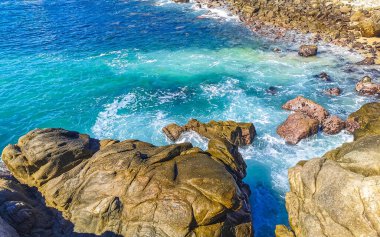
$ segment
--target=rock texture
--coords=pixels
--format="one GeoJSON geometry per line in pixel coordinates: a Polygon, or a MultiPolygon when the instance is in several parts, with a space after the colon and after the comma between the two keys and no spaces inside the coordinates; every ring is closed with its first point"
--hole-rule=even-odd
{"type": "Polygon", "coordinates": [[[202,123],[195,119],[191,119],[186,125],[182,126],[175,124],[170,124],[163,128],[163,131],[168,138],[174,141],[178,139],[181,134],[186,131],[194,131],[203,136],[209,139],[224,138],[232,144],[239,146],[247,145],[252,143],[256,133],[254,125],[251,123],[239,123],[232,121],[211,121],[208,123],[202,123]]]}
{"type": "MultiPolygon", "coordinates": [[[[158,147],[151,144],[135,140],[127,140],[120,142],[113,140],[95,140],[86,135],[61,129],[36,129],[21,137],[16,145],[7,145],[2,154],[2,158],[6,165],[17,180],[31,187],[36,187],[44,198],[48,206],[60,211],[65,219],[73,223],[74,231],[80,233],[91,233],[99,235],[107,233],[111,236],[159,236],[163,237],[190,236],[252,236],[252,227],[249,202],[249,187],[241,181],[245,174],[245,164],[235,145],[220,137],[210,140],[208,153],[187,143],[158,147]]],[[[46,224],[41,228],[50,230],[49,221],[43,216],[33,217],[28,210],[35,210],[33,205],[24,211],[18,211],[21,207],[14,209],[20,218],[17,226],[11,221],[5,220],[22,236],[22,230],[36,230],[30,226],[46,224]]],[[[23,195],[26,189],[17,183],[16,195],[23,195]]],[[[0,182],[9,182],[0,177],[0,182]]],[[[1,216],[4,220],[4,213],[0,212],[1,216]]],[[[51,234],[41,236],[57,236],[51,234]]]]}
{"type": "Polygon", "coordinates": [[[315,56],[317,55],[318,47],[315,45],[302,45],[299,49],[298,55],[299,54],[301,56],[306,57],[315,56]]]}
{"type": "Polygon", "coordinates": [[[380,94],[380,84],[374,83],[370,77],[367,76],[363,78],[357,83],[355,88],[357,92],[358,92],[363,95],[375,95],[380,94]]]}
{"type": "Polygon", "coordinates": [[[337,116],[330,116],[324,121],[322,125],[323,131],[324,133],[332,135],[336,134],[342,131],[345,127],[345,121],[344,121],[340,118],[337,116]]]}
{"type": "Polygon", "coordinates": [[[331,96],[339,96],[341,93],[341,89],[337,87],[333,87],[335,88],[330,88],[325,90],[324,93],[331,96]]]}
{"type": "MultiPolygon", "coordinates": [[[[372,237],[380,236],[380,125],[379,121],[380,103],[372,103],[364,106],[351,116],[358,124],[355,131],[355,140],[327,153],[323,157],[301,162],[289,170],[290,191],[286,196],[286,207],[288,211],[290,225],[296,237],[357,237],[361,236],[372,237]]],[[[277,237],[291,236],[292,233],[284,231],[284,227],[278,227],[279,231],[276,231],[277,237]]]]}
{"type": "Polygon", "coordinates": [[[298,97],[285,103],[282,107],[284,109],[292,111],[301,112],[307,115],[312,118],[316,119],[321,123],[326,119],[329,114],[327,110],[320,105],[311,100],[305,98],[301,96],[298,96],[298,97]]]}

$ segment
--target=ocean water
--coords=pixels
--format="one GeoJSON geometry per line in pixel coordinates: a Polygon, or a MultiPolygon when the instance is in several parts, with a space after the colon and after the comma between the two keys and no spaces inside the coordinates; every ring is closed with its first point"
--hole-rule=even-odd
{"type": "MultiPolygon", "coordinates": [[[[365,75],[379,76],[379,72],[372,68],[354,67],[350,63],[362,59],[343,49],[321,45],[319,57],[303,58],[297,56],[297,42],[275,42],[256,35],[224,11],[198,10],[191,4],[178,5],[165,1],[154,0],[138,1],[134,0],[122,1],[113,0],[95,1],[76,0],[56,1],[31,0],[27,1],[10,1],[2,0],[0,7],[0,150],[10,143],[16,143],[19,136],[37,127],[60,127],[89,134],[97,138],[138,139],[158,145],[164,145],[170,143],[161,132],[162,127],[173,122],[184,124],[192,117],[204,122],[211,120],[231,120],[254,123],[258,134],[253,145],[240,149],[248,165],[248,174],[245,180],[252,189],[251,203],[253,208],[255,236],[260,237],[273,236],[275,224],[288,224],[283,195],[288,191],[287,169],[301,160],[317,157],[346,141],[352,140],[351,136],[343,132],[334,136],[317,135],[294,146],[287,145],[275,134],[276,127],[284,121],[289,113],[280,109],[283,103],[299,95],[303,95],[325,106],[330,112],[343,118],[375,98],[358,96],[354,91],[354,84],[365,75]],[[332,98],[324,95],[323,90],[337,85],[343,89],[343,96],[332,98]],[[329,83],[320,81],[313,76],[323,71],[329,73],[334,81],[329,83]],[[277,87],[278,93],[272,96],[265,91],[271,86],[277,87]],[[282,52],[273,52],[273,48],[280,48],[282,52]]],[[[186,133],[179,141],[190,141],[195,145],[205,149],[207,141],[194,133],[186,133]]]]}

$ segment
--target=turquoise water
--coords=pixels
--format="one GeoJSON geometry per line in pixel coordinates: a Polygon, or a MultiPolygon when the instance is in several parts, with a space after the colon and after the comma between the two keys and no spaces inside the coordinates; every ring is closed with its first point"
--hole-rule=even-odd
{"type": "MultiPolygon", "coordinates": [[[[11,143],[15,143],[20,136],[37,127],[61,127],[86,133],[98,138],[139,139],[159,145],[169,144],[161,132],[161,128],[171,122],[183,124],[190,118],[196,118],[202,121],[231,119],[237,121],[254,122],[258,135],[253,145],[241,150],[248,165],[248,175],[245,181],[251,186],[255,236],[273,236],[274,225],[282,223],[287,225],[287,216],[284,205],[284,194],[288,190],[287,169],[299,161],[321,155],[327,150],[353,138],[345,132],[335,136],[318,135],[302,142],[296,146],[288,146],[275,133],[276,127],[287,118],[288,112],[281,110],[282,103],[300,94],[321,103],[331,112],[343,118],[373,98],[357,96],[353,90],[355,82],[365,74],[380,75],[376,70],[356,68],[351,72],[347,63],[361,59],[340,49],[323,46],[319,57],[308,59],[297,57],[297,43],[273,42],[253,34],[233,18],[216,17],[203,10],[195,10],[191,4],[179,5],[156,1],[39,1],[0,1],[0,149],[11,143]],[[323,89],[338,85],[345,91],[342,96],[333,99],[322,94],[323,89]],[[329,72],[334,81],[329,83],[319,81],[312,76],[323,71],[329,72]],[[279,89],[275,96],[265,92],[271,85],[279,89]],[[272,52],[274,47],[282,48],[282,53],[272,52]]],[[[192,133],[187,133],[180,139],[205,148],[207,141],[192,133]]]]}

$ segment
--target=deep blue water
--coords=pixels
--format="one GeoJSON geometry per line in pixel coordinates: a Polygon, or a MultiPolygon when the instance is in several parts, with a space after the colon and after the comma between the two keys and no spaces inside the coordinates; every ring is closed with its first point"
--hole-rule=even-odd
{"type": "MultiPolygon", "coordinates": [[[[287,224],[287,216],[284,205],[284,194],[288,190],[287,169],[299,161],[321,155],[329,149],[351,139],[350,135],[344,133],[334,136],[319,135],[302,142],[296,146],[288,146],[275,133],[276,127],[287,118],[288,112],[281,110],[281,104],[298,95],[303,95],[320,103],[333,113],[343,118],[371,99],[357,96],[353,90],[355,82],[367,73],[363,68],[349,73],[347,63],[360,59],[340,49],[323,46],[319,57],[307,59],[298,57],[296,51],[297,43],[272,42],[253,34],[240,23],[232,19],[210,18],[206,11],[194,10],[191,4],[178,5],[151,0],[143,1],[81,1],[77,0],[55,1],[9,1],[1,0],[0,8],[0,149],[11,143],[17,142],[18,137],[37,127],[61,127],[86,133],[98,138],[139,139],[159,145],[169,144],[160,129],[171,121],[183,124],[190,118],[196,118],[202,121],[231,119],[237,121],[254,122],[258,135],[253,145],[241,150],[248,165],[248,175],[246,180],[253,192],[251,199],[256,236],[273,236],[275,224],[287,224]],[[322,94],[323,89],[338,85],[345,91],[342,96],[333,99],[322,94]],[[326,70],[335,81],[327,84],[317,80],[312,76],[326,70]],[[275,96],[265,93],[268,86],[276,86],[280,92],[275,96]],[[284,53],[276,53],[271,50],[275,47],[281,48],[284,53]]],[[[190,133],[183,136],[181,141],[187,141],[204,148],[207,142],[195,134],[190,133]]]]}

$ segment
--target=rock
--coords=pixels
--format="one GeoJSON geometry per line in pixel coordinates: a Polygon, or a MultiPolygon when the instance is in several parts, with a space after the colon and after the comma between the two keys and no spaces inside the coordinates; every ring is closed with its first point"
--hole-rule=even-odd
{"type": "Polygon", "coordinates": [[[353,118],[359,116],[360,127],[364,126],[367,132],[361,136],[356,136],[354,142],[344,144],[340,147],[327,153],[322,157],[300,162],[294,167],[289,170],[290,192],[286,194],[286,207],[288,211],[290,225],[296,236],[323,236],[346,237],[362,236],[375,237],[380,235],[380,222],[378,221],[380,210],[380,134],[379,125],[368,127],[364,122],[373,123],[375,115],[371,112],[377,112],[377,119],[379,121],[380,103],[372,103],[363,106],[360,110],[353,114],[353,118]]]}
{"type": "Polygon", "coordinates": [[[275,231],[275,236],[278,237],[295,237],[293,232],[286,227],[287,226],[281,225],[277,225],[275,231]]]}
{"type": "Polygon", "coordinates": [[[303,139],[313,135],[318,132],[319,125],[319,121],[304,114],[300,112],[296,112],[290,115],[284,123],[280,125],[277,129],[277,134],[284,138],[287,143],[294,145],[303,139]]]}
{"type": "Polygon", "coordinates": [[[305,98],[301,96],[299,96],[294,99],[289,101],[282,106],[282,108],[287,110],[294,111],[302,112],[310,117],[318,120],[320,124],[326,119],[329,114],[327,110],[325,109],[320,105],[311,100],[305,98]]]}
{"type": "Polygon", "coordinates": [[[330,116],[324,121],[322,125],[323,131],[324,133],[332,135],[336,134],[342,131],[345,127],[345,123],[342,119],[337,116],[330,116]]]}
{"type": "Polygon", "coordinates": [[[363,95],[373,95],[380,94],[380,84],[374,83],[370,77],[367,76],[357,83],[355,88],[357,92],[358,92],[363,95]]]}
{"type": "Polygon", "coordinates": [[[380,37],[380,13],[377,20],[375,17],[362,19],[359,23],[359,27],[362,35],[364,37],[380,37]]]}
{"type": "Polygon", "coordinates": [[[316,77],[324,81],[330,82],[331,81],[331,77],[325,72],[323,72],[318,75],[316,77]]]}
{"type": "MultiPolygon", "coordinates": [[[[151,144],[135,140],[127,140],[100,147],[101,142],[86,135],[60,129],[37,129],[20,138],[18,144],[6,146],[2,154],[2,159],[14,176],[23,183],[31,187],[36,187],[43,196],[47,205],[61,212],[66,219],[73,223],[75,233],[90,233],[100,235],[108,232],[112,236],[182,236],[252,236],[252,227],[249,200],[249,187],[241,181],[245,174],[245,165],[236,147],[225,140],[211,141],[208,153],[187,143],[158,147],[151,144]]],[[[50,223],[42,217],[41,222],[50,223]]]]}
{"type": "Polygon", "coordinates": [[[172,0],[176,3],[189,3],[189,0],[172,0]]]}
{"type": "Polygon", "coordinates": [[[278,93],[278,89],[276,87],[272,86],[270,86],[266,91],[267,94],[276,95],[278,93]]]}
{"type": "Polygon", "coordinates": [[[348,118],[346,122],[346,130],[354,134],[355,139],[369,135],[380,134],[380,103],[373,102],[375,103],[368,103],[363,106],[357,111],[351,114],[348,118]]]}
{"type": "Polygon", "coordinates": [[[188,131],[194,131],[203,136],[209,139],[225,139],[231,143],[238,146],[243,146],[251,144],[256,134],[255,128],[252,123],[239,123],[232,121],[211,121],[208,123],[202,123],[195,119],[191,119],[187,124],[181,127],[181,126],[175,124],[171,124],[167,126],[163,129],[164,133],[172,140],[177,140],[181,132],[188,131]]]}
{"type": "Polygon", "coordinates": [[[173,123],[166,126],[162,129],[164,133],[170,140],[175,141],[176,141],[185,130],[180,126],[176,124],[173,123]]]}
{"type": "Polygon", "coordinates": [[[374,65],[375,63],[375,59],[372,57],[366,57],[365,59],[361,61],[356,63],[358,65],[374,65]]]}
{"type": "Polygon", "coordinates": [[[15,229],[6,222],[0,217],[0,236],[5,237],[19,237],[19,236],[15,229]]]}
{"type": "Polygon", "coordinates": [[[341,93],[341,89],[338,87],[334,87],[332,88],[327,89],[323,92],[326,94],[332,96],[339,96],[341,93]]]}
{"type": "Polygon", "coordinates": [[[318,47],[315,45],[302,45],[299,49],[298,55],[299,54],[301,56],[306,57],[315,56],[317,55],[318,47]]]}

